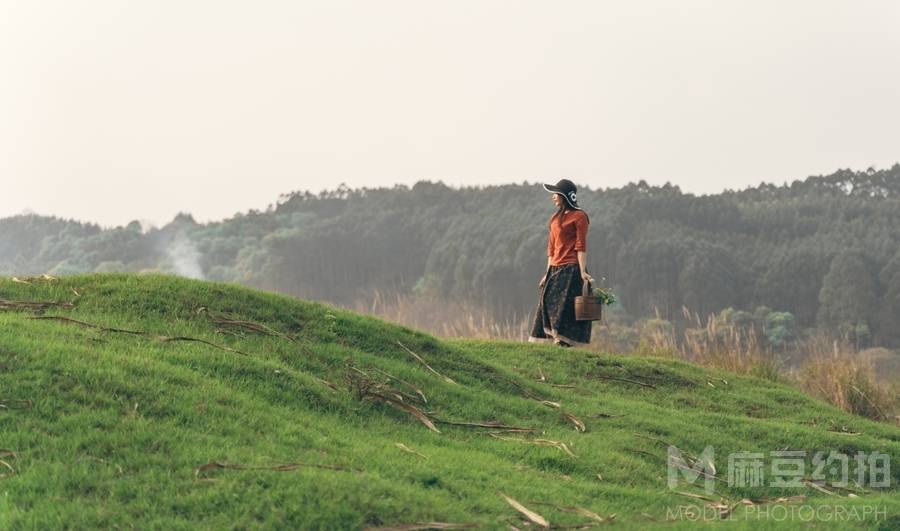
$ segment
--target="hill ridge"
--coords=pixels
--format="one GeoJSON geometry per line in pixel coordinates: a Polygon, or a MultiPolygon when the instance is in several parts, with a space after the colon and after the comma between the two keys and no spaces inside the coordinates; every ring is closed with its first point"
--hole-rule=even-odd
{"type": "MultiPolygon", "coordinates": [[[[748,511],[788,497],[781,505],[884,507],[887,517],[850,523],[876,528],[897,520],[900,465],[892,467],[889,488],[823,487],[730,487],[724,484],[725,456],[741,451],[803,450],[808,462],[816,451],[879,452],[896,461],[900,454],[900,429],[847,414],[775,382],[696,367],[677,360],[618,356],[505,341],[439,339],[415,330],[327,305],[232,285],[162,275],[92,274],[23,283],[0,278],[0,300],[72,303],[73,307],[45,307],[40,320],[28,309],[0,309],[1,459],[10,466],[0,483],[0,528],[135,526],[145,528],[358,528],[446,522],[498,529],[525,518],[498,491],[559,526],[591,522],[587,513],[560,509],[578,507],[627,527],[649,527],[671,516],[670,510],[696,502],[704,510],[709,502],[675,493],[677,489],[729,505],[746,498],[756,504],[730,507],[728,517],[750,527],[748,511]],[[712,445],[721,478],[712,497],[698,485],[667,489],[667,446],[697,457],[712,445]]],[[[797,522],[770,520],[767,526],[789,528],[797,522]]],[[[686,527],[694,523],[684,518],[670,523],[686,527]]]]}

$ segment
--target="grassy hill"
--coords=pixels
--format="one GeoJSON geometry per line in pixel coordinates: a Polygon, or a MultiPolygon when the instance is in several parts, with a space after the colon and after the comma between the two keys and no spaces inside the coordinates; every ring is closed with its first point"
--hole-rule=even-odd
{"type": "MultiPolygon", "coordinates": [[[[786,518],[772,507],[844,508],[846,521],[830,510],[831,524],[886,529],[900,527],[900,428],[855,417],[774,382],[698,368],[675,360],[599,355],[587,351],[500,341],[442,340],[402,327],[324,305],[229,285],[158,275],[80,275],[27,284],[0,278],[0,529],[363,528],[442,522],[493,528],[522,527],[524,518],[500,493],[520,503],[558,527],[590,522],[627,528],[655,527],[688,504],[716,514],[709,500],[728,507],[737,527],[758,526],[768,513],[767,527],[793,529],[801,520],[786,518]],[[727,455],[740,451],[764,452],[767,475],[772,451],[807,450],[805,477],[812,477],[811,453],[820,451],[888,453],[893,463],[889,488],[833,487],[728,487],[726,480],[727,455]],[[689,464],[708,446],[714,447],[718,480],[712,496],[697,485],[667,488],[667,445],[678,446],[689,464]],[[71,303],[32,311],[34,301],[71,303]],[[863,517],[873,506],[881,513],[863,517]]],[[[676,529],[697,525],[686,518],[666,523],[676,529]]]]}

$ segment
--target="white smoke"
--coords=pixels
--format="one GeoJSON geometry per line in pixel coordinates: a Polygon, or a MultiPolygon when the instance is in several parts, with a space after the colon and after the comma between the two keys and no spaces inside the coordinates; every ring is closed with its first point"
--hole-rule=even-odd
{"type": "Polygon", "coordinates": [[[166,254],[175,270],[177,274],[185,277],[197,279],[204,279],[204,275],[200,262],[200,253],[194,244],[186,234],[180,231],[176,235],[166,249],[166,254]]]}
{"type": "Polygon", "coordinates": [[[142,220],[137,220],[140,225],[142,234],[147,234],[152,230],[156,228],[155,224],[152,220],[144,219],[140,219],[142,220]]]}

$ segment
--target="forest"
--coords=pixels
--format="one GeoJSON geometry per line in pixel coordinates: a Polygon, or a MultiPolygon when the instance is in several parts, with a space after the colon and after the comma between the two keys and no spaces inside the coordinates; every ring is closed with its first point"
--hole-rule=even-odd
{"type": "MultiPolygon", "coordinates": [[[[384,294],[404,294],[440,302],[473,301],[497,316],[527,317],[536,303],[538,281],[546,265],[547,223],[555,208],[538,182],[457,188],[439,182],[421,181],[412,186],[352,189],[342,184],[316,195],[304,190],[285,194],[263,211],[251,210],[221,221],[198,224],[189,213],[181,213],[163,227],[146,227],[137,221],[114,228],[102,228],[94,223],[29,214],[0,219],[0,275],[20,275],[126,271],[168,271],[191,277],[232,282],[346,306],[384,294]]],[[[651,317],[671,321],[726,312],[749,319],[771,316],[796,328],[836,331],[861,346],[900,347],[900,172],[900,163],[888,169],[844,170],[779,185],[768,184],[712,195],[685,194],[676,185],[652,186],[642,181],[617,188],[579,188],[579,202],[589,215],[588,271],[617,294],[616,318],[625,321],[651,317]]]]}

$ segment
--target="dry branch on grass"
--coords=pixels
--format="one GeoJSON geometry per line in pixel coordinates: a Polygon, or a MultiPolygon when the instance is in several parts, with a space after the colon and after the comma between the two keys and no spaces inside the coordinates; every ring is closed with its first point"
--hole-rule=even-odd
{"type": "MultiPolygon", "coordinates": [[[[716,470],[712,461],[706,460],[703,456],[699,457],[686,450],[682,449],[680,451],[686,459],[680,458],[674,460],[669,457],[664,458],[672,466],[682,469],[695,471],[701,473],[704,477],[713,479],[721,482],[726,481],[716,475],[716,470]]],[[[670,442],[659,438],[638,433],[633,433],[635,436],[656,442],[667,447],[675,447],[670,442]]],[[[631,451],[657,457],[656,455],[649,452],[638,449],[631,449],[631,451]]]]}
{"type": "Polygon", "coordinates": [[[582,433],[586,431],[586,427],[584,423],[579,419],[575,416],[567,412],[563,411],[562,414],[563,417],[574,425],[577,432],[582,432],[582,433]]]}
{"type": "Polygon", "coordinates": [[[561,409],[561,403],[549,400],[535,394],[528,389],[511,379],[508,380],[508,382],[515,387],[520,390],[520,391],[524,397],[538,402],[545,406],[556,409],[561,409]]]}
{"type": "Polygon", "coordinates": [[[392,387],[386,382],[377,381],[364,371],[348,363],[345,378],[350,393],[358,400],[378,401],[386,404],[410,415],[417,419],[429,429],[435,432],[440,433],[431,418],[425,413],[412,404],[408,403],[405,399],[418,400],[418,397],[414,397],[392,387]]]}
{"type": "Polygon", "coordinates": [[[537,525],[544,528],[549,528],[550,526],[549,522],[541,515],[529,509],[516,500],[506,495],[502,492],[498,491],[498,494],[511,506],[527,518],[528,520],[537,525]]]}
{"type": "Polygon", "coordinates": [[[10,278],[13,282],[27,284],[44,283],[55,282],[59,280],[58,278],[47,274],[41,274],[43,275],[26,277],[20,279],[14,276],[10,278]]]}
{"type": "Polygon", "coordinates": [[[545,439],[534,439],[530,441],[533,444],[545,446],[550,446],[559,449],[571,457],[577,458],[577,455],[573,453],[565,443],[558,441],[551,440],[545,439]]]}
{"type": "Polygon", "coordinates": [[[0,310],[13,311],[28,311],[41,312],[51,308],[73,308],[74,304],[68,302],[56,301],[19,301],[0,299],[0,310]]]}
{"type": "Polygon", "coordinates": [[[474,524],[466,524],[439,522],[428,522],[424,523],[403,524],[384,527],[370,528],[364,528],[364,531],[407,531],[430,530],[457,529],[468,529],[478,527],[474,524]]]}
{"type": "Polygon", "coordinates": [[[33,406],[33,402],[29,399],[1,398],[0,399],[0,409],[10,410],[13,409],[29,409],[33,406]]]}
{"type": "Polygon", "coordinates": [[[196,310],[196,314],[205,314],[209,318],[211,322],[221,327],[230,327],[237,330],[254,332],[284,339],[296,343],[296,339],[286,334],[277,331],[263,324],[246,320],[233,319],[224,315],[211,312],[207,307],[201,307],[196,310]]]}
{"type": "Polygon", "coordinates": [[[645,382],[624,378],[622,378],[604,375],[597,375],[595,374],[588,377],[607,380],[618,381],[622,382],[635,384],[647,388],[656,389],[655,385],[645,382]]]}
{"type": "Polygon", "coordinates": [[[195,479],[210,480],[215,478],[201,477],[201,475],[212,470],[223,469],[246,470],[266,470],[282,472],[295,470],[305,467],[316,468],[339,471],[349,471],[362,472],[362,470],[338,465],[296,462],[270,466],[258,466],[234,464],[215,462],[210,462],[194,469],[195,479]]]}
{"type": "Polygon", "coordinates": [[[316,377],[314,377],[315,380],[324,385],[335,391],[339,391],[339,388],[334,384],[326,380],[316,377]]]}
{"type": "Polygon", "coordinates": [[[726,519],[738,505],[745,504],[753,505],[753,503],[748,500],[744,500],[737,502],[732,502],[725,498],[721,498],[718,500],[705,496],[697,494],[679,491],[675,491],[674,493],[680,495],[704,501],[706,506],[717,511],[719,518],[726,519]]]}
{"type": "Polygon", "coordinates": [[[578,506],[563,506],[546,502],[532,501],[534,500],[528,502],[534,505],[541,505],[548,506],[560,511],[584,516],[598,523],[607,523],[613,521],[617,514],[612,514],[607,517],[604,517],[588,509],[578,506]]]}
{"type": "MultiPolygon", "coordinates": [[[[5,479],[15,475],[16,471],[9,463],[2,459],[0,459],[0,465],[10,472],[6,472],[0,473],[0,479],[5,479]]],[[[11,455],[14,457],[14,454],[11,455]]]]}
{"type": "Polygon", "coordinates": [[[0,449],[0,465],[10,471],[8,472],[0,473],[0,479],[4,479],[12,476],[16,474],[15,469],[8,463],[1,458],[6,458],[10,457],[17,460],[17,455],[14,451],[6,449],[0,449]]]}
{"type": "Polygon", "coordinates": [[[417,456],[427,460],[427,456],[419,452],[412,449],[403,443],[399,442],[394,442],[394,446],[403,451],[417,456]]]}
{"type": "Polygon", "coordinates": [[[442,375],[434,369],[422,358],[417,354],[404,345],[398,340],[397,343],[412,356],[418,361],[427,369],[434,374],[443,379],[448,383],[452,384],[456,384],[456,382],[450,378],[442,375]]]}
{"type": "Polygon", "coordinates": [[[802,483],[818,491],[828,495],[835,496],[839,496],[838,494],[829,490],[825,488],[813,481],[808,480],[804,480],[802,483]]]}
{"type": "Polygon", "coordinates": [[[724,498],[718,500],[705,496],[699,494],[680,491],[674,491],[674,493],[680,495],[697,499],[710,502],[717,503],[725,501],[724,498]]]}
{"type": "Polygon", "coordinates": [[[489,432],[488,434],[493,437],[501,440],[517,442],[542,446],[548,446],[556,448],[573,458],[577,458],[577,455],[573,453],[569,447],[563,442],[539,438],[535,439],[515,438],[502,436],[495,432],[489,432]]]}
{"type": "Polygon", "coordinates": [[[162,342],[173,342],[178,341],[193,342],[197,342],[205,344],[221,350],[247,356],[249,355],[241,351],[220,345],[214,343],[203,339],[184,336],[154,336],[153,338],[162,342]]]}
{"type": "Polygon", "coordinates": [[[440,432],[428,416],[423,412],[414,406],[405,402],[399,401],[392,397],[375,392],[370,392],[366,397],[366,398],[380,401],[386,403],[395,408],[405,412],[413,416],[432,431],[439,434],[440,432]]]}
{"type": "Polygon", "coordinates": [[[805,495],[793,495],[793,496],[773,498],[743,499],[741,503],[753,505],[762,505],[774,503],[797,503],[805,501],[808,497],[805,495]]]}
{"type": "Polygon", "coordinates": [[[106,327],[63,316],[32,316],[28,319],[43,320],[54,320],[76,324],[86,327],[95,329],[106,332],[122,333],[136,335],[149,335],[145,332],[125,329],[106,327]]]}
{"type": "Polygon", "coordinates": [[[603,412],[588,416],[591,418],[617,418],[625,416],[624,414],[612,414],[602,413],[603,412]]]}
{"type": "Polygon", "coordinates": [[[831,426],[826,431],[842,435],[854,436],[863,434],[861,432],[856,432],[849,429],[845,426],[838,426],[833,420],[831,426]]]}
{"type": "Polygon", "coordinates": [[[221,350],[246,356],[249,354],[231,348],[216,344],[206,340],[185,336],[157,336],[145,331],[130,330],[103,326],[62,316],[32,316],[28,319],[45,320],[54,320],[71,323],[105,332],[120,333],[149,337],[161,342],[172,342],[176,341],[197,342],[205,344],[221,350]]]}
{"type": "Polygon", "coordinates": [[[602,524],[592,521],[586,523],[563,525],[555,525],[551,526],[551,529],[557,529],[561,530],[566,529],[576,530],[583,529],[587,529],[597,527],[602,524]]]}
{"type": "Polygon", "coordinates": [[[536,432],[539,431],[535,428],[506,425],[496,421],[468,422],[463,422],[449,421],[438,419],[434,419],[434,422],[438,423],[463,427],[482,428],[505,431],[524,432],[536,432]]]}
{"type": "Polygon", "coordinates": [[[374,370],[379,373],[393,380],[406,386],[412,390],[421,398],[423,403],[428,403],[427,399],[423,391],[414,385],[404,380],[394,376],[381,369],[375,367],[374,370]]]}

